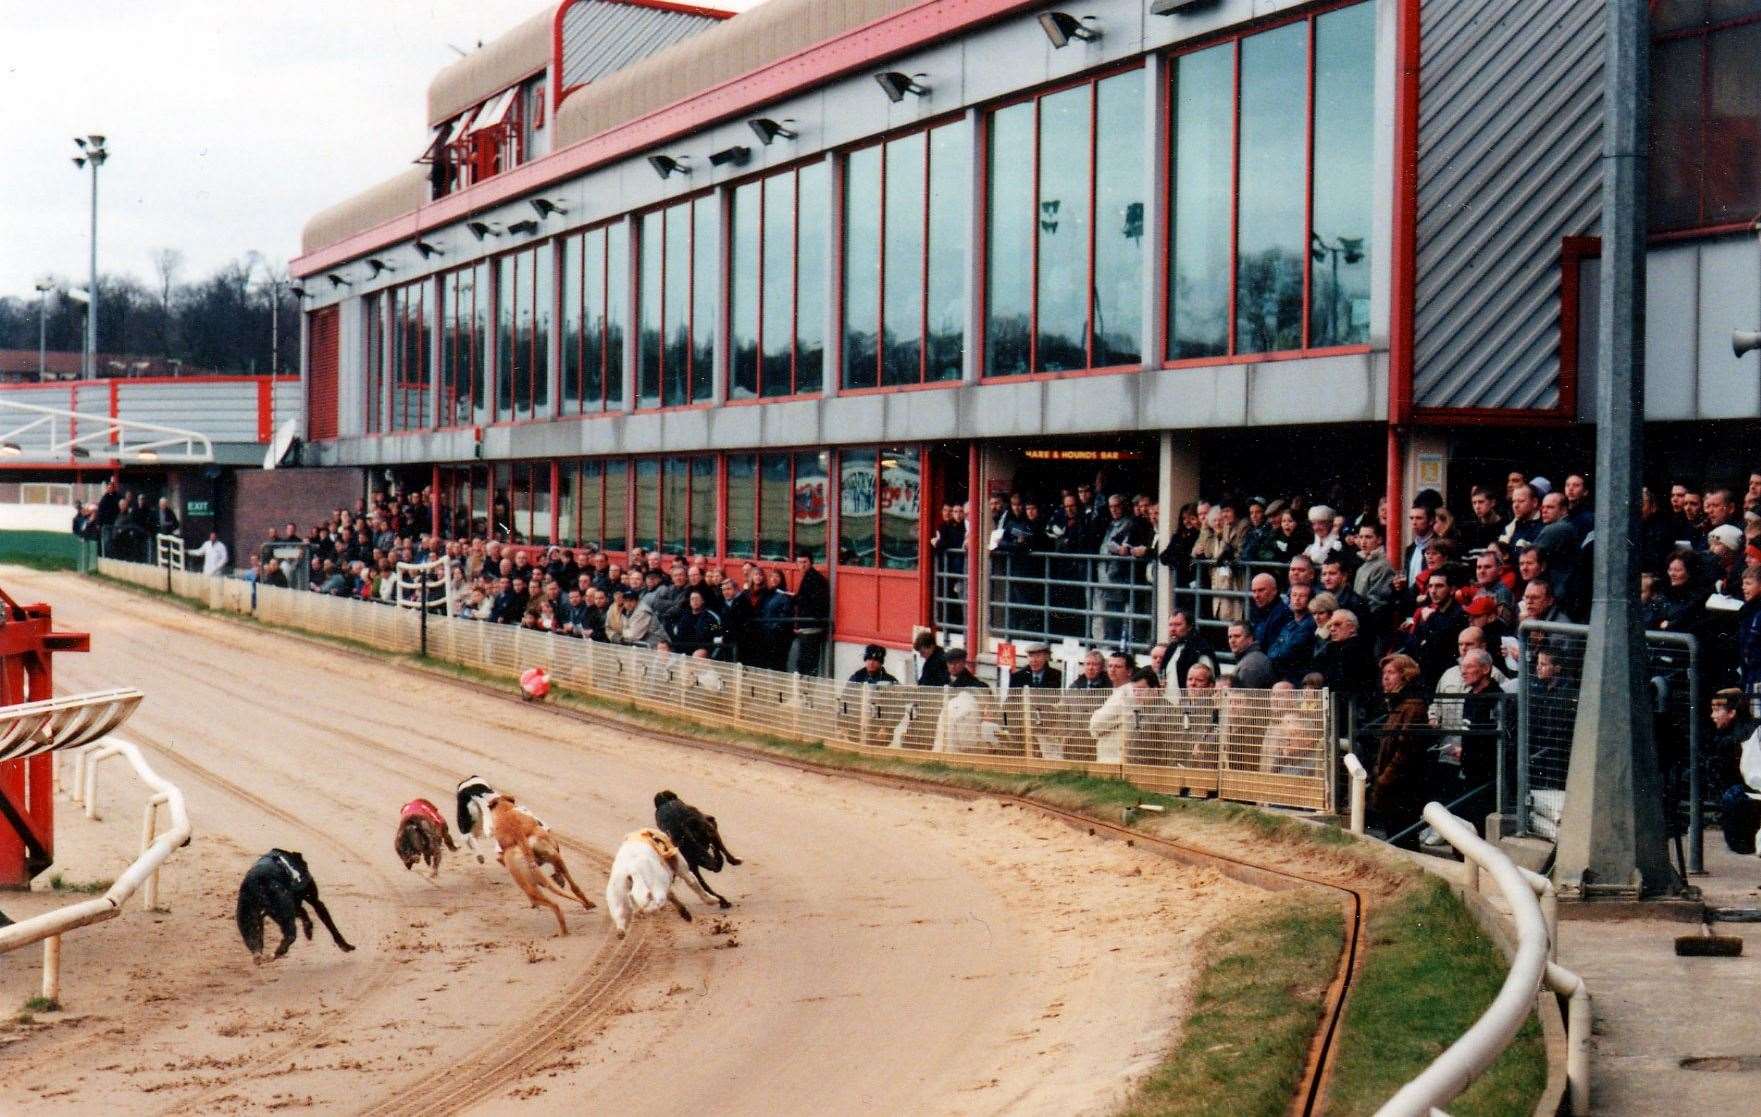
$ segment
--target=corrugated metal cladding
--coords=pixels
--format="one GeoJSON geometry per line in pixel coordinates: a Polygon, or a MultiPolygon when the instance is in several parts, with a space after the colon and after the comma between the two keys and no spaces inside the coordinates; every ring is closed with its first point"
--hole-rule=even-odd
{"type": "MultiPolygon", "coordinates": [[[[21,433],[9,433],[15,428],[30,422],[38,417],[16,412],[0,412],[0,433],[5,434],[5,440],[15,443],[26,453],[40,454],[46,451],[50,443],[50,425],[45,424],[21,433]]],[[[67,384],[56,386],[7,387],[3,396],[7,400],[33,406],[70,410],[73,393],[67,384]]],[[[70,434],[63,420],[57,419],[55,433],[63,439],[70,434]]],[[[77,437],[79,431],[70,432],[77,437]]]]}
{"type": "Polygon", "coordinates": [[[1563,237],[1595,233],[1599,222],[1602,45],[1602,0],[1428,0],[1422,5],[1414,401],[1422,407],[1550,408],[1559,400],[1560,243],[1563,237]]]}
{"type": "Polygon", "coordinates": [[[301,395],[301,386],[297,377],[274,382],[272,389],[271,433],[288,419],[297,417],[300,413],[301,395]]]}
{"type": "Polygon", "coordinates": [[[306,436],[308,440],[334,439],[338,433],[339,308],[333,306],[313,311],[309,314],[306,436]]]}
{"type": "Polygon", "coordinates": [[[247,381],[137,384],[123,383],[118,386],[118,418],[197,430],[215,442],[236,443],[259,443],[259,389],[256,380],[247,381]]]}
{"type": "Polygon", "coordinates": [[[564,13],[562,74],[563,88],[589,83],[715,25],[719,20],[689,13],[661,10],[599,0],[576,0],[564,13]]]}

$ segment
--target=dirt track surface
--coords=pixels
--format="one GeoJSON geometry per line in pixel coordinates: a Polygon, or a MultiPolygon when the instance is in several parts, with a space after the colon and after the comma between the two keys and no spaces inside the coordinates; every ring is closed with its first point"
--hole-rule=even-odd
{"type": "MultiPolygon", "coordinates": [[[[57,657],[58,692],[137,685],[148,697],[125,731],[187,795],[197,837],[168,864],[159,914],[132,905],[118,920],[70,935],[64,946],[63,1013],[0,1027],[0,1112],[718,1113],[1077,1113],[1109,1110],[1170,1043],[1187,1002],[1194,946],[1215,923],[1260,898],[1245,886],[1012,809],[865,785],[613,733],[68,576],[4,570],[4,585],[17,600],[51,602],[59,628],[92,632],[93,653],[57,657]],[[437,882],[403,869],[390,848],[399,806],[424,795],[450,815],[453,783],[474,772],[516,795],[561,836],[573,873],[600,908],[609,856],[626,832],[652,822],[651,796],[666,787],[716,814],[741,866],[710,879],[736,906],[722,913],[678,888],[698,919],[651,916],[620,943],[602,912],[565,904],[571,935],[557,939],[549,912],[529,909],[502,868],[450,853],[437,882]],[[271,846],[302,850],[354,954],[338,953],[320,927],[280,962],[254,967],[232,924],[237,883],[252,860],[271,846]]],[[[108,880],[133,855],[144,797],[122,767],[105,771],[103,823],[87,823],[62,799],[59,870],[71,881],[108,880]]],[[[37,989],[39,950],[0,955],[0,1022],[37,989]]],[[[63,901],[36,895],[4,899],[14,919],[63,901]]]]}

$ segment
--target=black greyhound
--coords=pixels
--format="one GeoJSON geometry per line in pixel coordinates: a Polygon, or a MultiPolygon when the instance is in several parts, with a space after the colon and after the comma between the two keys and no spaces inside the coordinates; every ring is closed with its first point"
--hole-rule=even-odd
{"type": "Polygon", "coordinates": [[[716,898],[724,909],[731,906],[730,901],[713,890],[704,879],[701,869],[720,873],[724,863],[738,867],[742,862],[728,851],[723,843],[715,818],[682,801],[671,790],[662,790],[654,799],[656,824],[673,842],[684,856],[694,875],[705,891],[716,898]]]}
{"type": "Polygon", "coordinates": [[[272,849],[253,864],[241,882],[236,909],[236,921],[243,940],[258,963],[265,961],[263,920],[266,916],[275,922],[284,937],[272,957],[282,958],[296,939],[296,919],[302,924],[308,941],[313,937],[312,917],[303,909],[309,903],[340,950],[351,953],[355,948],[344,939],[319,897],[317,885],[301,853],[272,849]]]}

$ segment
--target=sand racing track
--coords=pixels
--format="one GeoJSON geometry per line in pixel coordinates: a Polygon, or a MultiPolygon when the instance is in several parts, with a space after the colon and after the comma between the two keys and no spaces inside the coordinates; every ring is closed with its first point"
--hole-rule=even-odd
{"type": "MultiPolygon", "coordinates": [[[[1074,1113],[1107,1111],[1172,1042],[1186,1003],[1196,942],[1220,920],[1265,898],[1209,869],[1189,867],[1016,810],[853,782],[598,729],[439,681],[79,579],[7,570],[5,586],[17,599],[50,601],[60,628],[92,632],[92,653],[57,658],[58,691],[137,685],[148,697],[127,732],[188,796],[197,837],[169,864],[160,914],[138,910],[66,940],[63,1014],[0,1029],[0,1113],[317,1113],[1074,1113]],[[668,787],[717,814],[732,849],[748,863],[713,880],[736,904],[725,914],[692,901],[696,923],[653,917],[620,943],[602,912],[565,906],[572,935],[556,939],[551,915],[528,908],[500,867],[451,854],[437,882],[403,869],[390,848],[398,807],[419,794],[450,808],[452,784],[473,771],[516,794],[559,833],[575,874],[599,904],[610,853],[625,832],[650,822],[652,794],[668,787]],[[303,850],[355,954],[339,954],[321,931],[273,966],[254,967],[232,924],[236,885],[250,861],[271,845],[303,850]]],[[[70,881],[113,875],[136,836],[140,790],[113,776],[105,789],[106,822],[88,823],[64,803],[60,842],[70,881]]],[[[35,988],[37,951],[0,956],[0,1007],[6,1020],[35,988]]],[[[5,898],[15,918],[48,900],[5,898]]]]}

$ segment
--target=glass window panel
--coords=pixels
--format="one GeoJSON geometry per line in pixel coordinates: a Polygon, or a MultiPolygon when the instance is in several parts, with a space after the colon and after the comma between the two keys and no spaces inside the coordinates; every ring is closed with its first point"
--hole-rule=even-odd
{"type": "Polygon", "coordinates": [[[675,552],[686,547],[689,483],[689,458],[673,457],[665,460],[663,478],[661,543],[667,550],[675,552]]]}
{"type": "Polygon", "coordinates": [[[1649,162],[1648,222],[1651,228],[1664,230],[1690,227],[1700,222],[1700,193],[1705,171],[1701,124],[1701,96],[1703,41],[1698,37],[1653,43],[1651,56],[1652,82],[1651,158],[1649,162]]]}
{"type": "Polygon", "coordinates": [[[578,413],[581,409],[584,353],[583,340],[586,333],[583,289],[584,263],[584,236],[575,236],[563,240],[562,247],[561,347],[562,351],[560,398],[561,412],[565,414],[578,413]]]}
{"type": "Polygon", "coordinates": [[[605,361],[604,333],[606,308],[605,299],[605,230],[590,231],[584,238],[583,263],[584,308],[583,317],[581,410],[590,412],[604,409],[605,361]]]}
{"type": "MultiPolygon", "coordinates": [[[[598,460],[582,462],[578,504],[579,542],[597,542],[602,548],[613,547],[622,549],[622,540],[608,541],[605,525],[604,492],[606,464],[598,460]]],[[[621,461],[615,464],[621,473],[624,465],[621,461]]]]}
{"type": "Polygon", "coordinates": [[[750,558],[756,555],[756,523],[758,499],[757,481],[754,455],[733,453],[726,458],[727,481],[726,486],[727,513],[726,540],[728,557],[750,558]]]}
{"type": "Polygon", "coordinates": [[[471,470],[470,508],[471,532],[475,535],[491,536],[493,533],[490,518],[488,471],[480,466],[471,470]]]}
{"type": "Polygon", "coordinates": [[[691,398],[694,402],[709,402],[713,395],[713,375],[716,339],[718,334],[716,317],[720,291],[719,266],[720,261],[718,199],[712,194],[698,198],[693,205],[693,230],[691,398]]]}
{"type": "Polygon", "coordinates": [[[813,452],[799,452],[794,455],[795,474],[793,500],[794,528],[793,556],[810,555],[817,564],[827,560],[826,525],[831,496],[829,488],[830,453],[826,451],[813,452]]]}
{"type": "Polygon", "coordinates": [[[1705,130],[1706,198],[1702,220],[1709,225],[1751,220],[1761,208],[1761,159],[1756,154],[1761,145],[1761,80],[1756,69],[1761,56],[1761,23],[1721,30],[1709,38],[1707,61],[1709,66],[1707,103],[1709,114],[1705,130]]]}
{"type": "Polygon", "coordinates": [[[1375,7],[1361,4],[1322,15],[1316,22],[1314,78],[1314,130],[1309,345],[1313,348],[1369,342],[1371,197],[1372,189],[1375,7]]]}
{"type": "Polygon", "coordinates": [[[1707,0],[1655,0],[1651,17],[1651,24],[1653,32],[1664,32],[1702,26],[1707,18],[1707,0]]]}
{"type": "Polygon", "coordinates": [[[1060,371],[1087,367],[1087,334],[1091,128],[1091,88],[1082,86],[1043,97],[1039,109],[1040,180],[1037,207],[1038,263],[1036,360],[1038,371],[1060,371]]]}
{"type": "Polygon", "coordinates": [[[492,466],[492,484],[493,502],[490,515],[492,532],[496,538],[506,541],[511,538],[514,525],[512,482],[512,466],[509,462],[492,466]]]}
{"type": "Polygon", "coordinates": [[[629,469],[626,461],[622,459],[612,459],[604,464],[604,522],[602,546],[610,550],[626,550],[628,546],[627,515],[627,502],[629,494],[629,469]]]}
{"type": "Polygon", "coordinates": [[[763,180],[763,260],[760,394],[767,397],[793,394],[792,358],[793,354],[794,282],[795,175],[786,172],[763,180]]]}
{"type": "Polygon", "coordinates": [[[1147,280],[1145,248],[1145,75],[1139,70],[1111,77],[1097,84],[1093,318],[1093,366],[1102,367],[1139,364],[1143,354],[1142,294],[1147,280]]]}
{"type": "Polygon", "coordinates": [[[1710,0],[1708,16],[1711,23],[1718,23],[1739,18],[1761,14],[1761,0],[1710,0]]]}
{"type": "Polygon", "coordinates": [[[691,206],[685,203],[669,207],[665,217],[665,260],[663,310],[666,343],[663,358],[663,403],[669,407],[688,403],[690,334],[689,315],[691,304],[691,206]]]}
{"type": "Polygon", "coordinates": [[[515,375],[513,384],[515,415],[517,419],[531,419],[533,412],[535,360],[534,340],[536,329],[535,315],[536,297],[534,286],[536,278],[534,253],[522,252],[514,256],[515,301],[514,352],[515,375]]]}
{"type": "Polygon", "coordinates": [[[639,218],[638,240],[640,256],[639,272],[638,345],[638,407],[654,407],[660,405],[661,393],[664,214],[658,211],[639,218]]]}
{"type": "Polygon", "coordinates": [[[576,546],[581,540],[581,527],[578,518],[578,505],[581,482],[580,476],[582,465],[579,461],[567,461],[557,464],[557,490],[555,497],[557,528],[556,542],[561,545],[576,546]]]}
{"type": "Polygon", "coordinates": [[[790,559],[790,531],[795,492],[791,479],[791,454],[766,454],[761,457],[759,557],[766,560],[781,561],[790,559]]]}
{"type": "Polygon", "coordinates": [[[515,257],[510,255],[497,259],[497,286],[498,296],[496,392],[497,392],[496,417],[498,421],[505,421],[513,416],[516,338],[515,321],[515,257]]]}
{"type": "Polygon", "coordinates": [[[1241,40],[1240,162],[1237,223],[1236,352],[1251,353],[1298,349],[1301,344],[1305,215],[1302,191],[1292,186],[1305,180],[1307,25],[1298,22],[1241,40]]]}
{"type": "Polygon", "coordinates": [[[550,466],[548,462],[533,462],[530,468],[531,485],[532,527],[529,538],[533,544],[548,545],[551,541],[551,519],[552,511],[550,466]]]}
{"type": "Polygon", "coordinates": [[[987,164],[988,192],[986,215],[986,293],[985,370],[987,375],[1011,375],[1028,371],[1033,287],[1033,249],[1035,197],[1032,161],[1023,155],[1033,149],[1035,120],[1033,103],[1025,102],[998,110],[990,118],[987,164]]]}
{"type": "Polygon", "coordinates": [[[635,465],[635,492],[634,513],[635,521],[630,534],[635,545],[651,551],[658,545],[657,529],[659,521],[661,462],[657,459],[639,459],[635,465]]]}
{"type": "Polygon", "coordinates": [[[929,236],[927,294],[928,303],[926,377],[929,381],[959,380],[963,375],[966,315],[966,280],[970,247],[971,163],[968,126],[963,122],[938,127],[930,132],[929,236]]]}
{"type": "Polygon", "coordinates": [[[1179,58],[1175,65],[1173,103],[1173,190],[1170,255],[1169,358],[1181,360],[1227,354],[1230,280],[1230,219],[1232,159],[1234,44],[1225,44],[1179,58]]]}
{"type": "Polygon", "coordinates": [[[824,381],[824,357],[826,330],[826,290],[830,244],[829,215],[829,176],[827,164],[823,161],[805,165],[798,170],[796,269],[796,321],[795,392],[810,393],[821,391],[824,381]]]}
{"type": "Polygon", "coordinates": [[[717,518],[716,459],[711,454],[690,458],[689,550],[696,555],[715,556],[717,552],[716,527],[717,518]]]}
{"type": "Polygon", "coordinates": [[[852,388],[874,387],[877,382],[877,347],[880,265],[880,214],[881,192],[880,171],[881,147],[870,147],[851,153],[846,162],[843,308],[844,328],[844,386],[852,388]]]}
{"type": "Polygon", "coordinates": [[[840,452],[840,478],[839,497],[840,505],[839,562],[844,565],[873,567],[875,563],[877,452],[872,450],[848,449],[840,452]]]}
{"type": "Polygon", "coordinates": [[[921,132],[887,143],[885,153],[885,253],[883,265],[884,298],[882,383],[890,385],[915,384],[922,380],[922,365],[925,228],[925,165],[927,137],[921,132]]]}
{"type": "Polygon", "coordinates": [[[605,346],[606,394],[608,405],[614,409],[625,397],[626,370],[625,365],[626,340],[629,335],[630,248],[628,227],[624,222],[618,222],[607,228],[607,326],[605,346]]]}
{"type": "Polygon", "coordinates": [[[490,421],[491,415],[487,341],[492,335],[491,271],[488,262],[483,262],[470,269],[471,296],[472,368],[471,394],[472,422],[481,425],[490,421]]]}
{"type": "Polygon", "coordinates": [[[881,538],[881,567],[893,570],[914,570],[918,568],[918,551],[920,516],[920,475],[918,453],[915,449],[900,448],[881,451],[881,471],[878,497],[881,538]]]}
{"type": "Polygon", "coordinates": [[[760,277],[759,233],[760,223],[760,182],[748,182],[737,187],[733,194],[730,293],[730,399],[747,399],[756,396],[758,380],[758,325],[760,277]]]}
{"type": "Polygon", "coordinates": [[[550,338],[554,315],[555,257],[549,244],[533,249],[531,256],[534,275],[533,337],[531,350],[532,372],[533,414],[538,417],[550,416],[550,338]]]}

